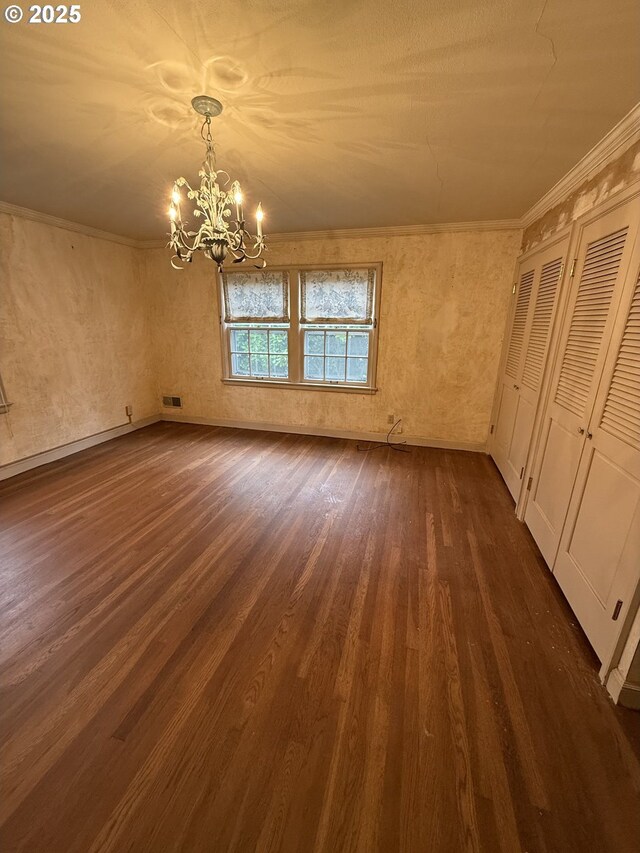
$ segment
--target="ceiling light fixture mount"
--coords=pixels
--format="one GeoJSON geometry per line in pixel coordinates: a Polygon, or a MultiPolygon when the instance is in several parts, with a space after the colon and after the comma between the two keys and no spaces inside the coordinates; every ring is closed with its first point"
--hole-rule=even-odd
{"type": "Polygon", "coordinates": [[[223,110],[223,105],[216,99],[206,95],[201,95],[193,98],[191,102],[193,109],[199,114],[205,117],[215,117],[221,114],[223,110]]]}
{"type": "MultiPolygon", "coordinates": [[[[192,108],[205,118],[200,131],[206,146],[206,155],[198,174],[201,180],[199,189],[193,189],[183,176],[174,182],[169,211],[171,232],[169,245],[175,254],[171,261],[173,268],[182,269],[173,260],[190,263],[195,252],[200,250],[222,270],[224,262],[230,253],[233,257],[233,264],[260,258],[266,248],[262,227],[263,213],[261,203],[256,209],[256,235],[251,235],[245,228],[242,191],[238,181],[232,181],[227,172],[215,169],[216,163],[214,145],[211,133],[211,119],[221,114],[224,106],[216,99],[203,94],[192,99],[192,108]],[[188,198],[196,204],[192,215],[200,220],[199,230],[190,230],[187,224],[183,223],[181,209],[183,202],[181,190],[184,186],[188,198]]],[[[262,258],[256,267],[262,269],[267,264],[262,258]]]]}

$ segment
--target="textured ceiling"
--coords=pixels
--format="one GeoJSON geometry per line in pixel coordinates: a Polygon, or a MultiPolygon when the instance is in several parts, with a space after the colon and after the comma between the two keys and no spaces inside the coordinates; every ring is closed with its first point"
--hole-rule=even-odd
{"type": "Polygon", "coordinates": [[[262,198],[271,232],[500,219],[520,216],[640,100],[640,6],[636,0],[408,0],[232,0],[176,2],[165,0],[92,0],[83,4],[81,24],[0,24],[3,45],[1,103],[3,160],[0,178],[1,200],[137,239],[159,239],[166,231],[167,192],[175,176],[193,177],[203,156],[197,121],[189,102],[195,94],[218,96],[226,109],[213,124],[220,166],[244,181],[252,203],[262,198]]]}

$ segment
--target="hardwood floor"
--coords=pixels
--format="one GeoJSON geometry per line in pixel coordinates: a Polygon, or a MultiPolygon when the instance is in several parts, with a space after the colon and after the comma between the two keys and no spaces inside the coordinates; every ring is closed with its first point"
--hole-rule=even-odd
{"type": "Polygon", "coordinates": [[[141,851],[353,851],[395,853],[638,851],[640,767],[630,741],[640,733],[640,714],[615,708],[598,682],[594,658],[525,528],[515,520],[506,488],[488,456],[415,447],[410,455],[383,450],[361,454],[350,441],[160,423],[1,484],[2,603],[0,680],[3,742],[0,849],[4,852],[141,851]]]}

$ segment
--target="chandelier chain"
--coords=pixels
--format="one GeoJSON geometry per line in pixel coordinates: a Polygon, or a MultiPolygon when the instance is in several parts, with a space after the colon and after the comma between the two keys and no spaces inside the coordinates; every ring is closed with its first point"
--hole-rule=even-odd
{"type": "Polygon", "coordinates": [[[203,165],[215,164],[216,162],[215,146],[211,132],[211,115],[206,115],[201,128],[201,137],[206,144],[207,150],[203,165]],[[206,128],[206,136],[205,133],[205,126],[206,128]]]}

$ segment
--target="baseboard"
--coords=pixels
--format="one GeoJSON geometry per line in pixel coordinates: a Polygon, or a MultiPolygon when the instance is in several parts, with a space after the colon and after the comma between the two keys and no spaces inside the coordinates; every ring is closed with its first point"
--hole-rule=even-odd
{"type": "MultiPolygon", "coordinates": [[[[385,441],[386,433],[360,432],[323,427],[314,427],[268,423],[205,418],[163,412],[161,416],[162,421],[196,424],[263,431],[309,435],[365,441],[385,441]]],[[[395,437],[394,441],[405,441],[408,445],[477,452],[486,452],[486,445],[482,443],[473,443],[457,442],[413,436],[403,434],[395,437]]]]}
{"type": "Polygon", "coordinates": [[[616,668],[608,676],[606,684],[607,690],[615,703],[631,709],[640,710],[640,685],[630,682],[626,682],[620,670],[616,668]]]}
{"type": "Polygon", "coordinates": [[[158,414],[150,417],[128,424],[105,430],[89,436],[7,464],[0,467],[0,480],[4,480],[40,466],[60,459],[142,428],[162,420],[158,414]]]}
{"type": "MultiPolygon", "coordinates": [[[[121,425],[13,462],[0,466],[0,481],[5,480],[17,475],[129,433],[160,421],[198,424],[233,428],[349,439],[363,441],[384,441],[386,437],[385,433],[361,432],[319,427],[296,426],[281,424],[202,418],[184,415],[163,413],[128,424],[121,425]]],[[[401,435],[395,440],[406,442],[408,445],[486,453],[486,444],[479,443],[454,442],[417,436],[401,435]]]]}

